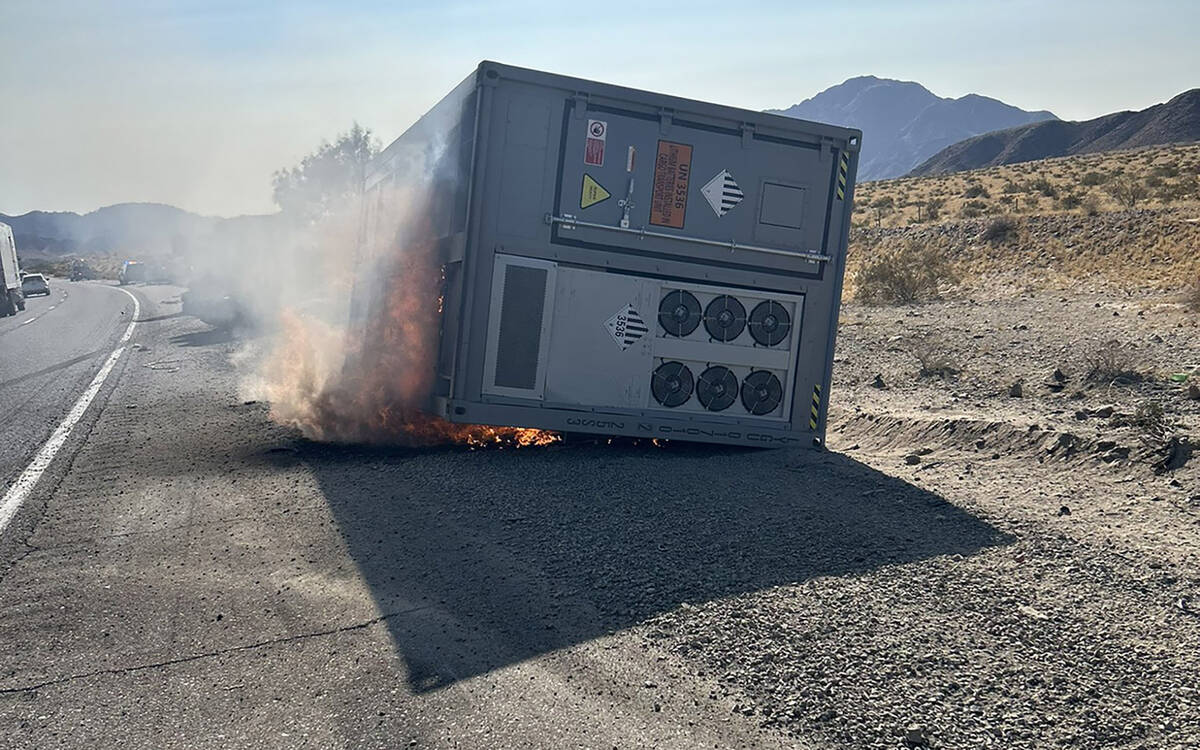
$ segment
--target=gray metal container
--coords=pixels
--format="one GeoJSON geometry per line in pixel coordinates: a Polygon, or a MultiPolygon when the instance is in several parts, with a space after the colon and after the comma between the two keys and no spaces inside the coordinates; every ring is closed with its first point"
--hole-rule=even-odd
{"type": "Polygon", "coordinates": [[[419,217],[408,216],[405,245],[431,251],[444,272],[440,339],[430,408],[451,421],[607,434],[769,446],[822,444],[859,146],[859,131],[484,62],[476,71],[379,156],[367,174],[367,233],[391,201],[420,207],[419,217]],[[402,185],[402,199],[388,191],[402,185]]]}

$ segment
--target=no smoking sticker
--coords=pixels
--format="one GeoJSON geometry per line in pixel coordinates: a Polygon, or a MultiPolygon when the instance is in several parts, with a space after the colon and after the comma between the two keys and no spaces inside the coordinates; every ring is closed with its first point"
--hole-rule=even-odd
{"type": "Polygon", "coordinates": [[[607,131],[607,125],[605,121],[588,119],[587,127],[584,164],[592,166],[603,166],[607,131]]]}

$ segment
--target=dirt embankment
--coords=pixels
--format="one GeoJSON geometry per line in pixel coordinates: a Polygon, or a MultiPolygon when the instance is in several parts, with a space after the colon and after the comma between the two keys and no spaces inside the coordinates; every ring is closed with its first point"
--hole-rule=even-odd
{"type": "Polygon", "coordinates": [[[1139,209],[1098,214],[1093,216],[1069,213],[978,218],[938,224],[918,224],[902,227],[860,228],[852,232],[848,270],[851,280],[859,263],[879,247],[910,240],[941,248],[962,273],[962,278],[967,287],[988,284],[987,274],[1007,274],[1028,284],[1047,279],[1072,280],[1100,277],[1127,286],[1151,285],[1162,289],[1178,289],[1189,279],[1200,277],[1200,213],[1183,208],[1139,209]]]}

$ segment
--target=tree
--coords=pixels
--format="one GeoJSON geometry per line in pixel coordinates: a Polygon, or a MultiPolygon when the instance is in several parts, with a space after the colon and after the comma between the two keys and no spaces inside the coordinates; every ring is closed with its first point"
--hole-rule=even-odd
{"type": "Polygon", "coordinates": [[[379,152],[379,147],[370,130],[355,122],[349,131],[338,135],[333,143],[323,142],[315,152],[307,156],[295,168],[278,170],[273,177],[273,198],[284,214],[303,220],[314,220],[328,214],[339,204],[362,193],[364,185],[366,165],[379,152]]]}
{"type": "Polygon", "coordinates": [[[1137,203],[1147,198],[1149,193],[1148,189],[1143,183],[1128,175],[1122,175],[1111,180],[1107,189],[1109,193],[1120,205],[1131,209],[1135,207],[1137,203]]]}

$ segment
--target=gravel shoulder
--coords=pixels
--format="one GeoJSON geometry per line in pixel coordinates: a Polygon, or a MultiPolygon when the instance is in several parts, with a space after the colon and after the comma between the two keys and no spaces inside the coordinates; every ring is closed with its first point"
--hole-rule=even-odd
{"type": "Polygon", "coordinates": [[[1158,377],[1135,387],[1088,387],[1076,379],[1084,345],[1113,331],[1137,344],[1156,373],[1197,358],[1195,323],[1153,300],[1112,300],[1102,292],[1065,302],[1052,293],[951,301],[909,310],[848,307],[843,317],[828,452],[749,451],[677,444],[567,444],[538,449],[370,449],[313,444],[269,423],[265,405],[240,401],[229,359],[238,342],[172,312],[167,291],[149,291],[146,314],[116,385],[96,402],[100,411],[0,581],[0,722],[10,747],[818,747],[1192,747],[1200,733],[1200,515],[1196,463],[1156,475],[1130,427],[1075,413],[1112,404],[1117,415],[1152,397],[1167,402],[1179,428],[1196,434],[1197,409],[1158,377]],[[922,378],[904,337],[936,328],[963,367],[957,379],[922,378]],[[1040,386],[1057,367],[1069,378],[1059,392],[1040,386]],[[1006,395],[1017,376],[1029,384],[1027,397],[1006,395]],[[1131,447],[1116,459],[1105,440],[1131,447]]]}

